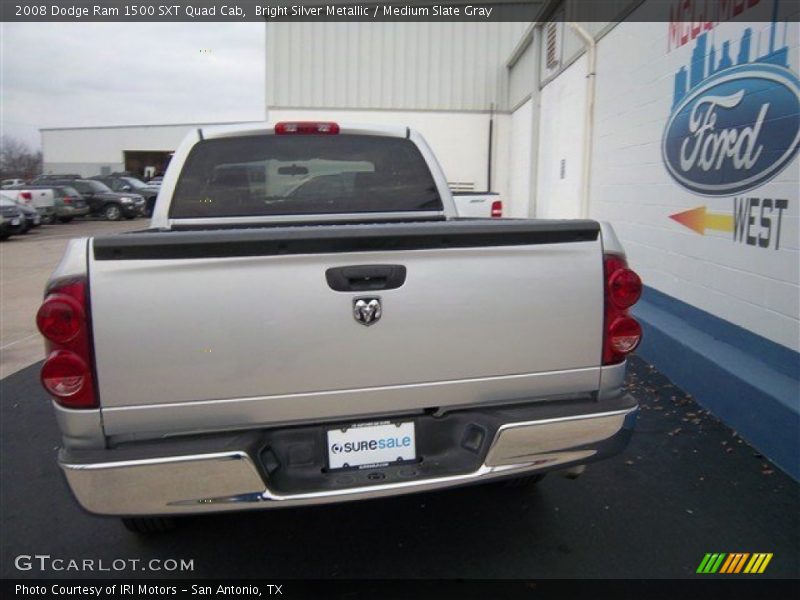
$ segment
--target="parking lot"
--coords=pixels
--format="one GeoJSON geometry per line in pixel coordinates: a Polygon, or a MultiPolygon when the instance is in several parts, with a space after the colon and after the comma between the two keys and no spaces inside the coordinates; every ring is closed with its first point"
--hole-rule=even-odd
{"type": "Polygon", "coordinates": [[[2,380],[0,384],[0,488],[2,540],[0,562],[2,577],[172,576],[197,577],[324,578],[580,578],[601,577],[661,578],[692,577],[706,552],[762,552],[775,554],[765,573],[746,577],[797,577],[800,573],[800,487],[652,367],[635,356],[630,363],[628,388],[640,401],[642,410],[632,442],[622,455],[592,466],[575,481],[552,473],[534,489],[509,489],[490,485],[349,504],[233,514],[186,519],[177,531],[155,537],[139,537],[126,531],[117,520],[86,515],[73,501],[54,461],[59,437],[47,396],[37,382],[41,345],[32,322],[45,281],[70,237],[142,228],[145,220],[117,223],[96,221],[44,228],[2,243],[2,380]],[[140,559],[138,565],[119,572],[81,572],[15,568],[15,557],[36,554],[66,559],[140,559]],[[152,559],[192,560],[192,572],[153,571],[144,566],[152,559]]]}

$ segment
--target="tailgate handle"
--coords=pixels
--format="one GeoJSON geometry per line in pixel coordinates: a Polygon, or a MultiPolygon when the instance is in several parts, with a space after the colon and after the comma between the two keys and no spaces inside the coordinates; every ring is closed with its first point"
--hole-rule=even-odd
{"type": "Polygon", "coordinates": [[[329,286],[336,291],[344,292],[397,289],[404,284],[406,277],[406,267],[402,265],[359,265],[326,269],[326,278],[329,286]]]}

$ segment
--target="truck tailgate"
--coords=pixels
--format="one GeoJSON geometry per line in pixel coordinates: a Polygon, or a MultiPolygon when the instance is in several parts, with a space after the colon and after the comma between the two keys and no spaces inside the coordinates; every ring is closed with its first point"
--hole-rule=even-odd
{"type": "Polygon", "coordinates": [[[580,388],[588,392],[598,388],[603,328],[602,250],[598,224],[590,221],[451,221],[408,224],[305,226],[226,231],[138,233],[95,239],[89,249],[92,324],[100,400],[107,435],[153,432],[172,433],[258,426],[269,424],[409,412],[436,407],[553,396],[580,388]],[[334,291],[326,279],[327,269],[358,265],[403,265],[406,270],[406,281],[396,289],[351,292],[334,291]],[[382,318],[367,328],[353,317],[353,300],[358,297],[381,298],[382,318]]]}

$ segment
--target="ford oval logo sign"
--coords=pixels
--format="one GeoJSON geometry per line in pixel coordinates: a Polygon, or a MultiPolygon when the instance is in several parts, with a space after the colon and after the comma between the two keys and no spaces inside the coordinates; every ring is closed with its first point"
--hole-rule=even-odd
{"type": "Polygon", "coordinates": [[[783,66],[760,63],[732,66],[714,74],[693,89],[675,105],[663,135],[662,150],[663,159],[669,173],[680,185],[696,193],[711,196],[733,195],[760,186],[774,177],[791,162],[797,152],[800,141],[800,83],[795,75],[783,66]]]}

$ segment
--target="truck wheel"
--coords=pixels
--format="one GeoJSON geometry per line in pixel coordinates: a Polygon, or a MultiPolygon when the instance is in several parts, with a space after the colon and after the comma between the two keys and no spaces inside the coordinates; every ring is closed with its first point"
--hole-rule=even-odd
{"type": "Polygon", "coordinates": [[[129,518],[122,518],[122,522],[126,529],[135,533],[146,534],[163,533],[175,529],[177,525],[175,519],[168,517],[131,517],[129,518]]]}
{"type": "Polygon", "coordinates": [[[55,219],[52,215],[47,215],[43,217],[42,218],[41,223],[47,225],[48,225],[53,223],[55,219]]]}
{"type": "Polygon", "coordinates": [[[106,219],[110,221],[116,221],[120,220],[122,216],[122,212],[119,206],[115,204],[109,204],[104,207],[103,212],[106,219]]]}
{"type": "Polygon", "coordinates": [[[59,219],[58,220],[62,223],[68,223],[72,221],[73,219],[73,217],[59,217],[59,219]]]}
{"type": "Polygon", "coordinates": [[[533,486],[540,482],[546,475],[542,473],[525,476],[504,480],[498,483],[500,483],[504,489],[519,489],[533,486]]]}

